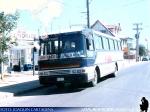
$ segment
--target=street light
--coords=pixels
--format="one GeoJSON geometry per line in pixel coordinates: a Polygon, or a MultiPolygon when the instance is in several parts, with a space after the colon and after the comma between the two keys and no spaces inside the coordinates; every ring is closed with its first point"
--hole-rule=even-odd
{"type": "Polygon", "coordinates": [[[35,52],[37,52],[38,51],[40,47],[38,43],[37,42],[36,43],[34,38],[34,40],[34,44],[32,48],[32,51],[33,55],[32,53],[33,57],[33,62],[32,60],[33,64],[33,75],[35,75],[35,52]]]}

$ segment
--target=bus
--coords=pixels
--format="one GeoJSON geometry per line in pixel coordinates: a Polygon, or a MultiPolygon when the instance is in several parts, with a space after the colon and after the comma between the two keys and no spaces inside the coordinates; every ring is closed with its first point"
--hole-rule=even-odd
{"type": "Polygon", "coordinates": [[[66,83],[75,84],[73,85],[80,84],[84,84],[88,83],[92,86],[96,86],[97,84],[100,80],[100,78],[105,76],[109,74],[114,74],[117,72],[119,63],[124,60],[123,59],[123,53],[121,49],[121,42],[119,38],[115,37],[89,29],[82,29],[84,30],[66,32],[62,33],[55,34],[51,34],[46,37],[40,39],[40,46],[38,63],[39,69],[38,76],[39,74],[39,80],[40,84],[45,85],[56,85],[57,87],[61,87],[66,83]]]}

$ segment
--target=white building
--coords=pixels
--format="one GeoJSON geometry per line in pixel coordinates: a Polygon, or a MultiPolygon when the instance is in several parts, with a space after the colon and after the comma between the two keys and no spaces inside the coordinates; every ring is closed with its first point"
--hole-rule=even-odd
{"type": "MultiPolygon", "coordinates": [[[[17,29],[16,31],[11,34],[11,37],[15,40],[16,40],[17,45],[12,47],[11,48],[9,52],[10,56],[9,57],[10,62],[9,60],[10,66],[14,67],[12,66],[16,65],[23,66],[25,64],[32,64],[32,58],[33,56],[32,49],[34,45],[34,39],[38,38],[37,37],[37,35],[26,31],[22,29],[17,29]]],[[[37,65],[37,60],[36,63],[37,65]]]]}

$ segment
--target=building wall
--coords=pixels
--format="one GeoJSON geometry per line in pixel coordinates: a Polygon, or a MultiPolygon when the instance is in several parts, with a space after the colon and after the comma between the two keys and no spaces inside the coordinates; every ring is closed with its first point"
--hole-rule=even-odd
{"type": "Polygon", "coordinates": [[[20,31],[20,29],[17,31],[12,33],[11,37],[15,39],[17,43],[17,46],[13,46],[10,50],[11,56],[9,61],[11,61],[9,62],[13,64],[11,65],[18,65],[20,60],[20,64],[23,66],[25,64],[32,64],[32,48],[34,44],[34,39],[38,37],[34,34],[28,32],[21,29],[20,31]]]}

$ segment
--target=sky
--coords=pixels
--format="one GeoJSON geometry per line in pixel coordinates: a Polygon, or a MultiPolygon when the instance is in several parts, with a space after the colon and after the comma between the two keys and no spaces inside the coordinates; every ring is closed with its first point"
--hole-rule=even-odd
{"type": "MultiPolygon", "coordinates": [[[[59,32],[62,30],[67,29],[84,26],[86,26],[87,23],[86,18],[86,0],[0,0],[0,11],[4,11],[6,13],[13,13],[17,10],[20,14],[20,18],[18,24],[18,28],[22,28],[29,31],[36,33],[39,31],[40,34],[44,33],[59,32]]],[[[140,43],[144,44],[146,43],[145,39],[146,37],[150,43],[150,12],[149,14],[150,8],[150,0],[89,0],[90,4],[89,6],[90,8],[90,25],[91,25],[97,20],[101,21],[104,25],[109,25],[107,24],[116,25],[120,23],[122,29],[121,34],[125,35],[129,37],[134,38],[134,36],[136,32],[136,31],[132,29],[135,28],[134,22],[135,23],[143,23],[139,27],[143,29],[140,32],[140,43]]]]}

